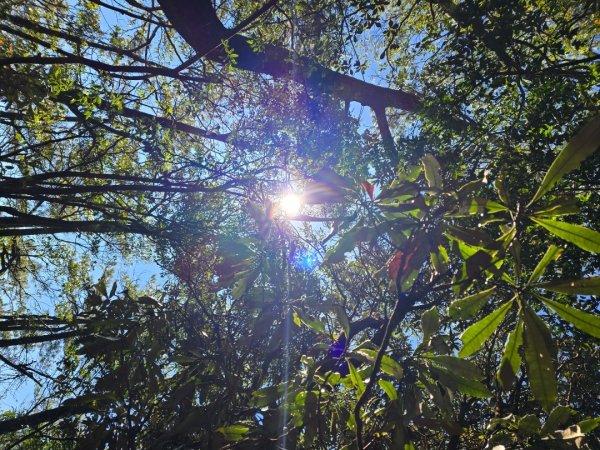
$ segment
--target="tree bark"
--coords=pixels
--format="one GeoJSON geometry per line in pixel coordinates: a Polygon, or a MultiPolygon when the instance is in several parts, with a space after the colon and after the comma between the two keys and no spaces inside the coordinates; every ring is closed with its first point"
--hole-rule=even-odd
{"type": "Polygon", "coordinates": [[[390,107],[401,109],[408,112],[418,112],[422,107],[418,97],[414,94],[394,89],[377,86],[334,71],[319,64],[309,58],[297,56],[287,49],[267,44],[261,51],[253,49],[245,36],[238,34],[232,36],[230,31],[222,24],[210,0],[158,0],[159,4],[175,29],[197,53],[210,60],[219,63],[230,63],[226,47],[237,56],[234,63],[237,68],[267,75],[277,78],[292,79],[320,93],[333,95],[345,101],[355,101],[375,109],[390,107]]]}

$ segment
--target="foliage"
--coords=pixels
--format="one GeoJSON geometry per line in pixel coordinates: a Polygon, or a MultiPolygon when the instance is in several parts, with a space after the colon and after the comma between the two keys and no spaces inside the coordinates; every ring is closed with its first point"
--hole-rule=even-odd
{"type": "Polygon", "coordinates": [[[449,448],[593,448],[598,446],[598,372],[600,236],[599,205],[598,15],[593,2],[470,1],[229,1],[90,1],[0,0],[0,275],[2,282],[0,361],[4,386],[35,386],[28,406],[9,405],[0,421],[0,444],[8,448],[449,448]],[[161,284],[138,285],[119,273],[119,263],[152,259],[163,269],[161,284]],[[302,194],[303,210],[290,218],[280,200],[290,189],[302,194]],[[377,74],[377,84],[364,81],[377,74]]]}

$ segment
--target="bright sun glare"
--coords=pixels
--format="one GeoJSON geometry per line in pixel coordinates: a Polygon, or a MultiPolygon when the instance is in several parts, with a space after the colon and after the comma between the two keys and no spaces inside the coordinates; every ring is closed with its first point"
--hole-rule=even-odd
{"type": "Polygon", "coordinates": [[[300,195],[290,193],[283,196],[280,201],[280,206],[283,214],[289,217],[298,215],[303,205],[302,199],[300,195]]]}

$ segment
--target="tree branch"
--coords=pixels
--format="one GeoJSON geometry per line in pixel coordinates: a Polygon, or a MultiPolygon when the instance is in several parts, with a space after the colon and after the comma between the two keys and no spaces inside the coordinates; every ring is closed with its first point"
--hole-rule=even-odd
{"type": "Polygon", "coordinates": [[[390,107],[397,108],[410,112],[418,112],[422,107],[418,97],[414,94],[394,89],[377,86],[334,71],[315,62],[309,58],[298,56],[284,48],[267,44],[262,51],[254,50],[244,35],[230,36],[230,31],[221,22],[210,0],[157,0],[164,12],[174,27],[195,51],[208,59],[222,64],[231,62],[226,50],[221,43],[226,40],[228,48],[237,55],[235,63],[238,68],[279,78],[292,79],[321,93],[330,94],[347,101],[355,101],[370,107],[390,107]]]}

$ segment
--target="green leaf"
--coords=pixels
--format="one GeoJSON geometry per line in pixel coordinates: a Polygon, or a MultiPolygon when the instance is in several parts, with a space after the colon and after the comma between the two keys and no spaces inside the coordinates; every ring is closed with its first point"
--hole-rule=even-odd
{"type": "Polygon", "coordinates": [[[543,257],[536,266],[531,275],[527,283],[529,285],[534,282],[542,276],[548,264],[558,259],[564,250],[554,245],[550,245],[543,257]]]}
{"type": "Polygon", "coordinates": [[[523,322],[519,322],[514,330],[508,335],[499,369],[497,373],[497,378],[504,389],[509,389],[516,380],[516,376],[521,364],[521,357],[519,350],[523,342],[523,322]]]}
{"type": "Polygon", "coordinates": [[[493,312],[479,321],[469,327],[460,337],[463,344],[463,346],[458,355],[463,358],[471,355],[480,349],[482,345],[492,334],[506,315],[513,303],[513,299],[503,305],[493,312]]]}
{"type": "Polygon", "coordinates": [[[600,276],[586,278],[573,280],[559,280],[546,282],[535,285],[535,287],[541,288],[552,291],[568,294],[591,295],[600,295],[600,276]]]}
{"type": "Polygon", "coordinates": [[[352,383],[357,390],[357,397],[360,397],[365,390],[365,385],[363,381],[361,376],[348,358],[347,361],[349,367],[349,371],[350,379],[352,383]]]}
{"type": "Polygon", "coordinates": [[[554,311],[565,320],[573,325],[580,330],[597,338],[600,338],[600,317],[589,313],[583,312],[565,305],[546,298],[540,295],[536,295],[542,302],[554,311]]]}
{"type": "Polygon", "coordinates": [[[429,187],[441,189],[443,186],[443,182],[442,178],[440,174],[441,168],[437,160],[431,154],[426,153],[421,160],[424,170],[426,180],[428,181],[429,187]]]}
{"type": "Polygon", "coordinates": [[[354,227],[343,235],[337,242],[334,246],[327,251],[324,257],[325,262],[332,264],[334,263],[338,263],[344,260],[345,253],[347,253],[353,250],[356,244],[357,231],[358,229],[354,227]]]}
{"type": "Polygon", "coordinates": [[[587,433],[594,430],[594,429],[600,425],[600,417],[596,417],[598,418],[592,418],[586,419],[582,421],[577,424],[580,428],[583,433],[587,433]]]}
{"type": "Polygon", "coordinates": [[[249,427],[242,425],[232,425],[228,426],[222,426],[216,430],[223,435],[226,440],[231,441],[238,441],[242,439],[249,431],[249,427]]]}
{"type": "Polygon", "coordinates": [[[552,202],[551,203],[540,208],[535,210],[532,214],[534,216],[551,218],[566,215],[579,214],[580,210],[577,198],[569,197],[571,198],[562,198],[552,202]]]}
{"type": "Polygon", "coordinates": [[[561,238],[576,245],[582,249],[594,253],[600,253],[600,233],[594,230],[582,226],[554,220],[534,218],[532,216],[531,220],[545,228],[552,233],[561,238]]]}
{"type": "Polygon", "coordinates": [[[421,321],[421,326],[423,333],[423,342],[427,342],[433,333],[437,332],[439,327],[439,315],[436,307],[432,307],[432,308],[426,311],[422,314],[421,321]]]}
{"type": "Polygon", "coordinates": [[[540,402],[545,410],[549,411],[551,407],[556,401],[557,393],[556,377],[554,365],[552,359],[551,335],[545,324],[530,308],[523,309],[524,331],[523,335],[525,359],[527,364],[529,380],[531,388],[534,398],[540,402]]]}
{"type": "Polygon", "coordinates": [[[545,176],[540,186],[528,206],[532,204],[541,197],[557,183],[564,175],[578,167],[581,162],[592,154],[600,146],[600,116],[596,116],[576,134],[559,154],[554,161],[545,176]]]}
{"type": "Polygon", "coordinates": [[[398,395],[396,390],[391,382],[387,380],[380,379],[377,384],[381,387],[391,400],[396,400],[398,399],[398,395]]]}
{"type": "Polygon", "coordinates": [[[430,258],[435,271],[439,274],[445,273],[448,269],[448,262],[449,258],[446,250],[443,246],[439,245],[436,251],[430,252],[430,258]]]}
{"type": "Polygon", "coordinates": [[[431,372],[437,375],[438,381],[445,386],[454,391],[462,392],[462,393],[479,398],[487,398],[493,396],[486,386],[475,380],[462,377],[456,374],[455,372],[439,367],[432,366],[430,368],[431,372]]]}
{"type": "Polygon", "coordinates": [[[325,334],[325,325],[321,322],[317,320],[312,319],[305,314],[300,310],[294,307],[293,318],[294,323],[299,327],[302,323],[314,331],[321,334],[325,334]]]}
{"type": "MultiPolygon", "coordinates": [[[[381,363],[381,370],[386,373],[395,377],[399,380],[401,380],[403,376],[403,369],[401,365],[390,357],[386,355],[383,355],[381,363]]],[[[362,348],[364,349],[358,349],[356,352],[366,357],[370,362],[374,362],[377,356],[378,352],[377,350],[362,348]]]]}
{"type": "Polygon", "coordinates": [[[437,356],[433,356],[426,359],[430,360],[435,365],[443,368],[463,378],[471,380],[481,380],[484,376],[480,369],[474,364],[463,359],[447,355],[441,355],[437,356]]]}
{"type": "Polygon", "coordinates": [[[479,311],[483,306],[495,290],[496,286],[494,287],[452,302],[449,307],[449,316],[454,319],[465,319],[471,317],[479,311]]]}
{"type": "Polygon", "coordinates": [[[494,214],[502,212],[509,211],[507,207],[497,202],[478,197],[473,198],[469,198],[463,201],[460,206],[457,213],[452,214],[451,216],[456,217],[470,216],[477,214],[494,214]]]}
{"type": "Polygon", "coordinates": [[[333,309],[339,322],[343,329],[346,337],[350,337],[350,326],[349,319],[345,310],[343,306],[337,304],[333,306],[333,309]]]}
{"type": "Polygon", "coordinates": [[[540,421],[538,417],[532,414],[528,414],[520,418],[518,422],[518,431],[523,434],[530,435],[534,435],[538,433],[540,429],[541,425],[540,421]]]}
{"type": "Polygon", "coordinates": [[[541,430],[540,435],[544,436],[555,431],[569,420],[571,412],[570,408],[566,406],[557,406],[550,412],[549,416],[541,430]]]}

